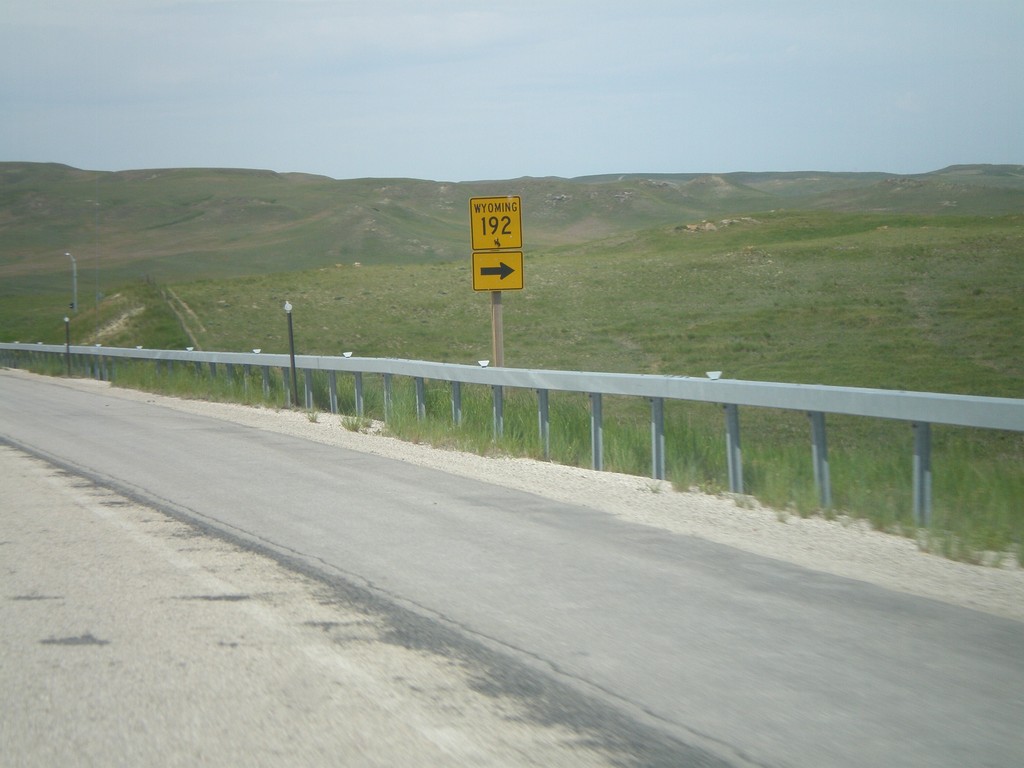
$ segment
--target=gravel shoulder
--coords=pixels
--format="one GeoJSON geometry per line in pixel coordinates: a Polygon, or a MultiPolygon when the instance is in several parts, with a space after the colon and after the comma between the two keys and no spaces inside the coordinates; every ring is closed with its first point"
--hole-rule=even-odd
{"type": "MultiPolygon", "coordinates": [[[[573,504],[582,505],[633,522],[685,535],[695,536],[818,571],[856,579],[882,587],[1024,621],[1024,569],[1009,561],[993,568],[958,563],[921,551],[913,540],[876,531],[863,521],[792,516],[743,500],[675,490],[667,483],[633,476],[589,470],[526,459],[484,457],[404,442],[387,436],[349,431],[338,416],[321,413],[315,422],[304,412],[181,399],[114,387],[94,380],[51,380],[70,387],[104,389],[109,396],[154,403],[166,407],[407,462],[573,504]]],[[[33,376],[23,372],[10,372],[16,375],[33,376]]]]}

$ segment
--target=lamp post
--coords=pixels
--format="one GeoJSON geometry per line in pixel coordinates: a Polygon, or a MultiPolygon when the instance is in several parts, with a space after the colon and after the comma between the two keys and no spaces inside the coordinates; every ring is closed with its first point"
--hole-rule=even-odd
{"type": "Polygon", "coordinates": [[[70,258],[72,267],[72,290],[73,294],[72,299],[71,308],[76,314],[78,309],[77,294],[77,265],[74,256],[67,252],[64,254],[70,258]]]}
{"type": "Polygon", "coordinates": [[[71,377],[70,339],[70,320],[69,316],[64,316],[65,332],[66,363],[67,377],[71,377]]]}
{"type": "Polygon", "coordinates": [[[292,385],[292,400],[295,407],[299,406],[297,383],[293,327],[292,312],[293,307],[287,300],[284,305],[284,310],[287,316],[288,324],[288,331],[290,355],[290,362],[292,385]]]}

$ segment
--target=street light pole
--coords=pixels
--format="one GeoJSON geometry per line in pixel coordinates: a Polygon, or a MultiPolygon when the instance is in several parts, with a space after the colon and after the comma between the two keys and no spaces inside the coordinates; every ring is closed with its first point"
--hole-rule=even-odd
{"type": "Polygon", "coordinates": [[[297,378],[294,341],[292,313],[292,305],[287,300],[284,305],[284,310],[287,316],[290,356],[290,362],[292,385],[292,400],[295,407],[299,406],[298,392],[297,387],[297,378]]]}
{"type": "Polygon", "coordinates": [[[71,308],[76,314],[78,310],[77,289],[77,265],[74,256],[67,252],[64,254],[70,258],[72,267],[72,288],[73,294],[72,299],[71,308]]]}

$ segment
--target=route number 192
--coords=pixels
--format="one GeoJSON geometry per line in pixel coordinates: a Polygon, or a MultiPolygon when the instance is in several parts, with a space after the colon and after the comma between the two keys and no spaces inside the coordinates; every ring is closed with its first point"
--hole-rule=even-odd
{"type": "Polygon", "coordinates": [[[517,249],[522,247],[521,202],[519,196],[507,196],[503,197],[470,198],[470,213],[472,224],[472,247],[474,251],[517,249]]]}
{"type": "Polygon", "coordinates": [[[480,221],[481,225],[481,234],[486,237],[498,234],[508,237],[512,235],[512,219],[509,215],[499,216],[481,217],[480,221]]]}

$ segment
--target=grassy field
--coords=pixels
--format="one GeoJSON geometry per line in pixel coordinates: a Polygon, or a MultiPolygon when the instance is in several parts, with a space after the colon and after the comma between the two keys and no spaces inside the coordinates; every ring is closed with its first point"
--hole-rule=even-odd
{"type": "MultiPolygon", "coordinates": [[[[692,375],[721,369],[726,377],[1024,397],[1024,327],[1020,307],[1024,218],[944,219],[829,213],[760,214],[710,233],[663,229],[526,256],[526,291],[504,294],[506,363],[511,366],[692,375]]],[[[80,320],[86,340],[131,346],[154,341],[133,323],[104,332],[130,306],[149,306],[162,289],[168,307],[178,312],[181,329],[168,322],[163,345],[193,345],[207,349],[286,351],[284,300],[293,303],[296,345],[301,352],[424,359],[468,363],[490,357],[489,295],[471,291],[468,259],[455,263],[396,266],[334,266],[311,270],[162,286],[138,283],[113,294],[99,317],[84,311],[80,320]]],[[[48,336],[63,332],[61,322],[52,322],[48,336]]]]}
{"type": "MultiPolygon", "coordinates": [[[[696,375],[719,369],[730,378],[1024,397],[1024,205],[1017,206],[1020,176],[1006,173],[962,168],[921,179],[770,175],[648,179],[532,180],[520,182],[539,213],[535,225],[525,196],[525,291],[504,293],[506,365],[517,367],[696,375]],[[685,190],[691,205],[667,211],[685,190]],[[962,214],[987,205],[999,215],[962,214]],[[740,206],[784,201],[774,210],[740,206]]],[[[274,186],[291,213],[254,213],[219,228],[206,219],[236,192],[237,177],[203,193],[206,173],[180,171],[171,186],[138,203],[150,227],[125,226],[122,243],[150,244],[151,255],[134,262],[122,250],[120,262],[80,271],[80,309],[72,323],[75,343],[279,352],[288,350],[284,301],[292,302],[298,352],[396,357],[467,363],[491,357],[489,296],[472,292],[468,252],[454,257],[467,237],[461,200],[480,187],[365,180],[345,205],[371,212],[383,242],[405,244],[379,259],[356,234],[350,241],[362,260],[325,254],[310,233],[335,213],[319,197],[332,180],[255,175],[248,199],[270,199],[274,186]],[[181,222],[168,217],[169,188],[181,196],[181,222]],[[203,236],[215,258],[179,248],[203,236]],[[410,244],[422,232],[433,245],[417,254],[410,244]],[[298,253],[294,258],[271,260],[283,242],[298,253]],[[173,261],[162,279],[151,266],[173,261]]],[[[935,517],[925,545],[952,557],[977,561],[985,550],[1019,550],[1024,531],[1024,438],[1020,434],[935,428],[935,517]]],[[[910,533],[911,432],[908,424],[837,417],[828,421],[835,508],[825,511],[867,517],[881,529],[910,533]]],[[[743,409],[745,478],[751,493],[788,515],[816,512],[806,415],[743,409]]],[[[488,392],[465,392],[467,420],[458,430],[449,423],[444,386],[430,386],[430,420],[416,421],[408,392],[400,389],[390,429],[411,439],[467,449],[538,456],[535,404],[531,393],[512,393],[506,406],[506,438],[491,443],[488,392]]],[[[0,263],[0,339],[62,343],[68,265],[59,278],[5,256],[0,263]]],[[[671,403],[667,413],[668,471],[675,485],[721,491],[725,482],[722,414],[712,406],[671,403]]],[[[606,469],[648,474],[647,404],[614,399],[606,404],[606,469]]],[[[567,396],[552,398],[553,460],[586,465],[590,459],[586,400],[567,396]]],[[[253,389],[217,391],[210,382],[185,380],[174,383],[212,397],[251,398],[253,389]]],[[[139,386],[158,386],[149,374],[140,372],[139,386]]]]}

